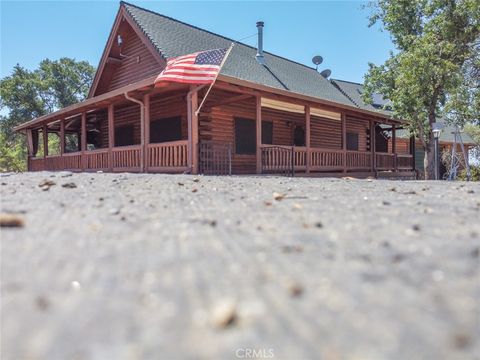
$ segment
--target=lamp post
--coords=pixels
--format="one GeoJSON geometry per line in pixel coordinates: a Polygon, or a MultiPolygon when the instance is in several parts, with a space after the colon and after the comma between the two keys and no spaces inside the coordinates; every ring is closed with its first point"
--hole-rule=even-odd
{"type": "Polygon", "coordinates": [[[439,180],[439,139],[441,132],[443,128],[443,124],[441,123],[436,122],[432,124],[432,130],[434,138],[434,153],[435,159],[434,164],[435,176],[435,180],[439,180]]]}

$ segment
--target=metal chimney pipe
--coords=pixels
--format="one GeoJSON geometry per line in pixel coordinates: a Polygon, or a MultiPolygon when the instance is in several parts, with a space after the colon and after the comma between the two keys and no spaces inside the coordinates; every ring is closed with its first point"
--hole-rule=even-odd
{"type": "Polygon", "coordinates": [[[263,32],[264,22],[259,20],[256,24],[258,32],[258,47],[256,57],[257,61],[262,65],[266,64],[265,63],[265,60],[263,52],[263,32]]]}

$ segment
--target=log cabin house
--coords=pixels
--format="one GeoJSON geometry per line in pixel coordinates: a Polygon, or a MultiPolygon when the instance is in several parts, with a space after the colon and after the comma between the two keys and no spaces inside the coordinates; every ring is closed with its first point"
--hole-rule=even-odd
{"type": "MultiPolygon", "coordinates": [[[[79,103],[27,122],[15,129],[27,135],[28,157],[28,170],[33,171],[49,170],[226,174],[261,174],[284,173],[307,176],[390,176],[413,176],[415,167],[414,141],[410,139],[399,148],[395,132],[401,128],[401,122],[392,118],[388,112],[378,107],[362,104],[346,94],[337,81],[329,81],[313,68],[241,43],[234,47],[198,116],[195,112],[206,93],[207,86],[172,83],[162,87],[154,87],[154,80],[165,66],[167,59],[204,50],[229,47],[233,40],[128,3],[121,3],[87,99],[79,103]],[[48,149],[50,135],[60,138],[58,149],[48,149]]],[[[260,38],[264,23],[257,23],[260,38]]]]}

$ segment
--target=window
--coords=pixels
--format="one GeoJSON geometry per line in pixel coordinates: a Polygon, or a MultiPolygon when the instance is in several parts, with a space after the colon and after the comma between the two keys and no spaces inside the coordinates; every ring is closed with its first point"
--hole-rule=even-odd
{"type": "Polygon", "coordinates": [[[300,126],[296,126],[294,130],[294,137],[293,142],[295,146],[305,146],[305,132],[304,128],[300,126]]]}
{"type": "Polygon", "coordinates": [[[269,121],[262,121],[262,144],[273,144],[273,122],[269,121]]]}
{"type": "Polygon", "coordinates": [[[346,146],[347,150],[358,151],[359,147],[359,138],[358,133],[347,132],[346,135],[346,146]]]}
{"type": "Polygon", "coordinates": [[[252,155],[256,154],[256,125],[255,120],[249,119],[235,118],[235,150],[236,154],[248,154],[252,155]]]}
{"type": "Polygon", "coordinates": [[[87,131],[87,149],[89,150],[93,150],[99,148],[101,148],[100,139],[100,132],[97,130],[91,130],[87,131]]]}
{"type": "Polygon", "coordinates": [[[79,138],[80,138],[78,133],[66,133],[65,136],[65,152],[67,153],[80,151],[80,143],[79,138]]]}
{"type": "Polygon", "coordinates": [[[160,119],[151,122],[150,127],[150,143],[158,143],[170,141],[182,140],[181,117],[172,117],[170,118],[160,119]]]}
{"type": "Polygon", "coordinates": [[[126,125],[124,126],[116,127],[115,130],[115,146],[124,146],[133,145],[134,143],[134,126],[132,125],[126,125]]]}
{"type": "Polygon", "coordinates": [[[383,131],[381,127],[377,126],[376,128],[375,147],[375,151],[378,152],[388,152],[388,142],[389,136],[385,133],[387,132],[383,131]]]}

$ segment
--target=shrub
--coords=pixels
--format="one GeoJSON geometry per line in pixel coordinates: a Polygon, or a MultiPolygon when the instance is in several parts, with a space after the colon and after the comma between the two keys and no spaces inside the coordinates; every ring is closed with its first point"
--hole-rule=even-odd
{"type": "MultiPolygon", "coordinates": [[[[469,180],[474,181],[480,181],[480,165],[470,165],[471,179],[469,180]]],[[[466,169],[462,169],[458,177],[458,180],[461,180],[466,181],[467,179],[467,174],[466,169]]]]}

